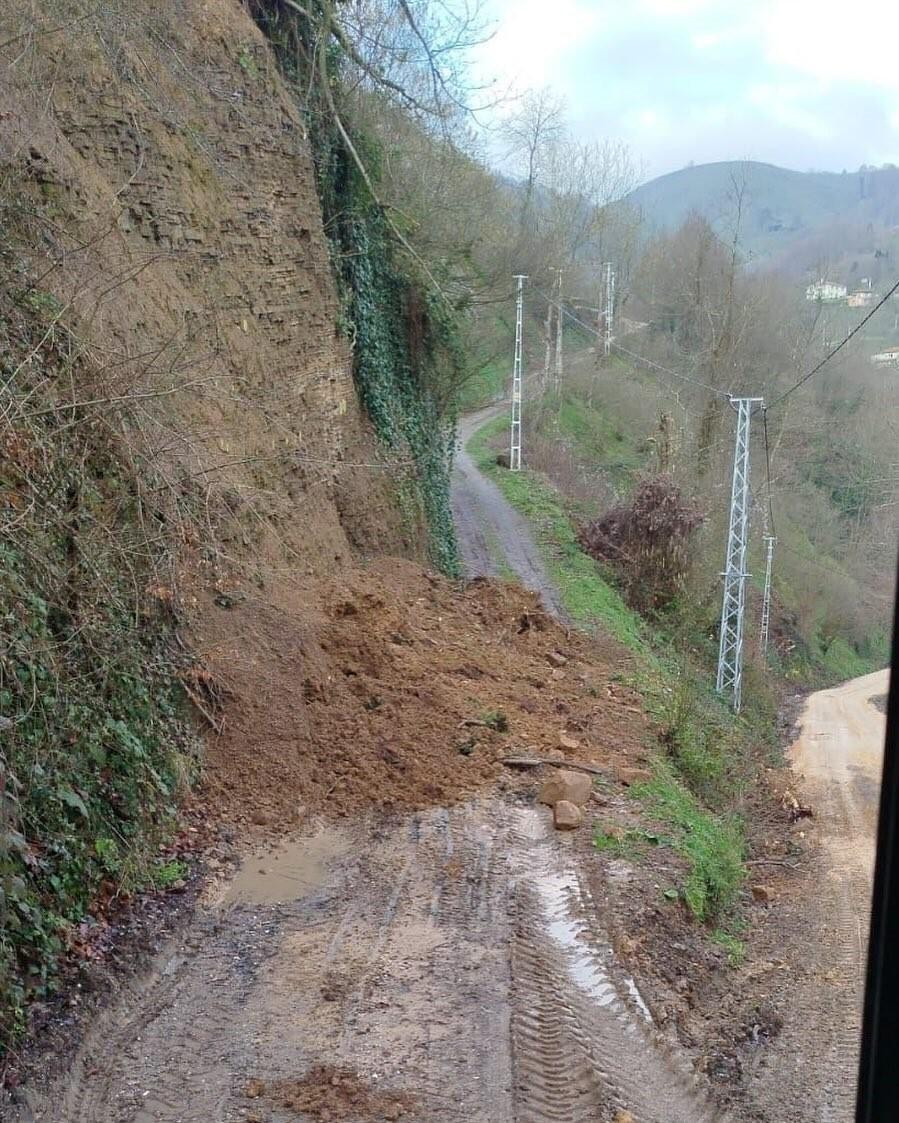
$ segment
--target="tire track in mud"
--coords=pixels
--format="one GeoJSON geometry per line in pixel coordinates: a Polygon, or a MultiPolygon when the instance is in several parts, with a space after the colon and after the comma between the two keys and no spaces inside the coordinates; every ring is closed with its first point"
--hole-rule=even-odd
{"type": "Polygon", "coordinates": [[[651,1017],[634,984],[618,966],[606,935],[599,926],[595,904],[571,864],[560,862],[557,849],[547,840],[542,843],[533,837],[516,893],[516,916],[512,940],[512,1029],[516,1098],[516,1123],[552,1123],[612,1120],[618,1111],[627,1110],[638,1123],[709,1123],[723,1118],[697,1088],[690,1068],[659,1041],[651,1026],[651,1017]]]}
{"type": "Polygon", "coordinates": [[[176,1123],[224,1119],[235,1071],[239,1071],[247,1033],[252,1029],[252,1012],[247,1007],[264,953],[278,926],[269,915],[239,916],[239,910],[233,910],[213,927],[207,927],[202,955],[190,947],[168,952],[148,978],[136,981],[92,1030],[80,1052],[56,1114],[37,1116],[67,1123],[176,1123]]]}
{"type": "Polygon", "coordinates": [[[426,812],[388,825],[377,823],[355,832],[353,852],[310,894],[280,904],[208,908],[184,943],[169,948],[146,979],[136,982],[92,1032],[63,1086],[35,1107],[34,1123],[234,1123],[245,1118],[247,1080],[295,1080],[317,1063],[347,1064],[375,1087],[401,1089],[416,1098],[418,1123],[606,1123],[623,1106],[641,1123],[698,1123],[711,1117],[686,1076],[654,1042],[646,1017],[617,966],[577,874],[573,851],[559,846],[545,812],[494,801],[426,812]]]}

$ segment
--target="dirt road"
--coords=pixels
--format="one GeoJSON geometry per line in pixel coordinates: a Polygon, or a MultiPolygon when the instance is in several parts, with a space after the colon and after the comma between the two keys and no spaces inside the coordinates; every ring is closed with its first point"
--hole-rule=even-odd
{"type": "Polygon", "coordinates": [[[468,576],[500,574],[503,564],[512,570],[525,587],[539,593],[547,606],[560,619],[566,618],[561,601],[549,577],[527,521],[510,506],[495,485],[481,474],[465,447],[477,429],[508,409],[507,403],[501,403],[462,417],[459,427],[459,443],[456,451],[452,486],[453,508],[460,551],[465,571],[468,576]]]}
{"type": "Polygon", "coordinates": [[[505,802],[490,800],[339,830],[326,825],[247,860],[236,878],[213,889],[191,928],[94,1028],[63,1085],[49,1089],[17,1117],[20,1123],[231,1123],[249,1119],[271,1123],[324,1118],[363,1121],[402,1118],[431,1123],[575,1123],[580,1120],[610,1123],[625,1109],[640,1123],[699,1123],[714,1117],[681,1068],[655,1044],[640,994],[615,964],[573,851],[586,840],[554,835],[547,812],[510,796],[505,802]]]}
{"type": "MultiPolygon", "coordinates": [[[[32,1088],[14,1123],[287,1123],[292,1120],[342,1119],[358,1123],[402,1117],[423,1123],[613,1123],[626,1111],[638,1123],[700,1123],[719,1118],[693,1081],[688,1064],[660,1042],[640,992],[617,960],[590,887],[594,856],[588,831],[563,836],[553,831],[550,811],[514,788],[460,805],[408,814],[358,816],[337,826],[322,819],[265,851],[247,856],[236,876],[213,885],[187,930],[93,1027],[68,1074],[45,1089],[32,1088]]],[[[533,542],[463,453],[459,475],[470,491],[456,503],[477,522],[485,505],[515,564],[555,602],[533,542]]],[[[462,527],[468,565],[479,572],[476,538],[462,527]]]]}
{"type": "MultiPolygon", "coordinates": [[[[616,958],[590,874],[595,857],[587,830],[564,836],[552,830],[549,811],[517,788],[448,808],[313,821],[265,850],[247,855],[236,875],[213,882],[188,927],[95,1023],[65,1076],[45,1086],[30,1086],[11,1117],[14,1123],[279,1123],[325,1119],[364,1123],[401,1118],[416,1123],[613,1123],[621,1117],[640,1123],[722,1123],[679,1052],[658,1037],[642,995],[616,958]]],[[[876,792],[879,713],[866,699],[885,689],[882,677],[811,698],[795,761],[805,771],[830,869],[789,954],[809,964],[797,978],[790,1018],[772,1048],[760,1051],[744,1118],[774,1123],[834,1123],[848,1119],[855,1044],[870,847],[864,849],[876,792]]],[[[498,493],[489,500],[492,523],[512,533],[511,513],[498,493]]],[[[477,520],[480,487],[472,464],[462,505],[477,520]]]]}
{"type": "Polygon", "coordinates": [[[784,1028],[769,1050],[760,1054],[759,1066],[749,1082],[751,1100],[766,1112],[762,1117],[790,1123],[850,1123],[853,1112],[881,767],[886,718],[875,701],[888,690],[888,671],[884,670],[809,696],[801,720],[801,732],[790,753],[794,770],[802,777],[802,797],[815,811],[805,830],[819,850],[809,895],[784,906],[784,930],[792,935],[784,950],[792,971],[784,1028]]]}

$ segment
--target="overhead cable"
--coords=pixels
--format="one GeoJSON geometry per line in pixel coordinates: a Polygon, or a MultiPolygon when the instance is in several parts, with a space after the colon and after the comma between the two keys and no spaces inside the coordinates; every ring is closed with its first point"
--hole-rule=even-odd
{"type": "MultiPolygon", "coordinates": [[[[620,353],[650,368],[685,382],[692,384],[728,399],[730,395],[725,391],[702,381],[674,370],[627,349],[618,344],[613,340],[610,345],[620,353]]],[[[558,307],[565,316],[598,339],[603,338],[601,332],[575,315],[565,305],[558,305],[554,299],[541,291],[537,290],[538,294],[549,303],[558,307]]]]}
{"type": "Polygon", "coordinates": [[[773,401],[768,408],[774,408],[813,377],[843,349],[851,340],[887,302],[891,297],[899,291],[899,279],[889,290],[870,310],[822,360],[787,390],[773,401]]]}

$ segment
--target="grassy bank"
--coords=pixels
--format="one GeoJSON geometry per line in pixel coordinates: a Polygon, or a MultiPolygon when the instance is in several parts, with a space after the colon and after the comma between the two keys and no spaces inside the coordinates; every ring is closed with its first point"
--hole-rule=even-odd
{"type": "Polygon", "coordinates": [[[709,674],[683,652],[688,645],[677,631],[650,624],[633,611],[578,543],[572,518],[563,496],[545,477],[533,472],[510,473],[496,463],[497,441],[508,427],[504,417],[483,426],[467,445],[480,470],[497,484],[508,501],[531,522],[538,545],[567,612],[580,627],[598,629],[620,641],[634,656],[633,684],[642,692],[647,709],[658,722],[661,742],[651,781],[631,789],[649,817],[663,826],[667,842],[687,860],[687,874],[678,892],[698,921],[723,927],[726,939],[745,876],[746,831],[738,810],[743,792],[752,781],[757,754],[753,747],[763,743],[773,712],[764,700],[740,717],[734,717],[711,688],[709,674]]]}

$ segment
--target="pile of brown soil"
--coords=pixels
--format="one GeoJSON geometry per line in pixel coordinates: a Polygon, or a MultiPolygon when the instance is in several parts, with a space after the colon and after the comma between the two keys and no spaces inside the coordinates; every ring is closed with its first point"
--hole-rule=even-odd
{"type": "Polygon", "coordinates": [[[315,1066],[300,1080],[280,1082],[268,1088],[255,1080],[249,1094],[262,1094],[280,1107],[317,1120],[338,1120],[363,1119],[375,1121],[400,1119],[412,1109],[414,1101],[410,1095],[374,1090],[350,1069],[324,1064],[315,1066]]]}
{"type": "Polygon", "coordinates": [[[502,771],[501,757],[521,752],[615,765],[640,757],[647,724],[633,693],[609,678],[609,666],[621,672],[627,657],[580,634],[569,633],[544,613],[536,597],[518,587],[479,579],[462,587],[427,573],[413,563],[393,559],[328,580],[311,578],[273,591],[271,603],[240,589],[200,597],[194,638],[203,664],[197,673],[222,701],[219,735],[210,736],[203,798],[216,815],[234,823],[287,827],[307,810],[344,815],[372,805],[400,809],[455,802],[494,782],[502,771]]]}

